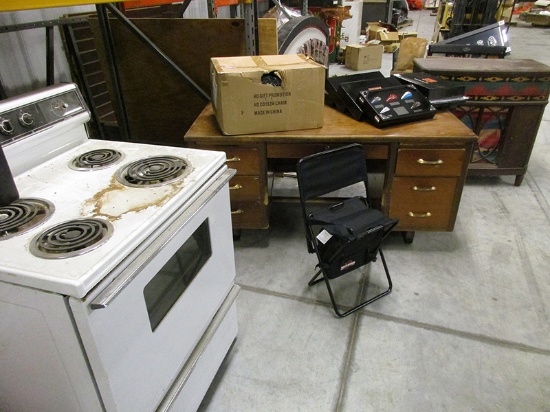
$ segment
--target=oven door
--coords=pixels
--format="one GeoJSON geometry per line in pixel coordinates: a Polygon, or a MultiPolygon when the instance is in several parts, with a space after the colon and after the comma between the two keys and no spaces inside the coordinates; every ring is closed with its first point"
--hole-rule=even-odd
{"type": "Polygon", "coordinates": [[[107,410],[126,411],[148,411],[156,408],[183,366],[234,284],[235,270],[229,199],[228,179],[233,175],[228,170],[220,177],[150,244],[145,246],[124,270],[103,290],[93,292],[83,301],[71,298],[70,305],[101,396],[107,410]]]}

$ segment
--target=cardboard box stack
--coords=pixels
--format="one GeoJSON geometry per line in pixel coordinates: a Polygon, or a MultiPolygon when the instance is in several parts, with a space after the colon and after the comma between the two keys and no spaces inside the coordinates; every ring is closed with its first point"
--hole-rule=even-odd
{"type": "Polygon", "coordinates": [[[323,126],[325,67],[304,55],[270,55],[268,56],[244,56],[215,58],[211,58],[212,103],[219,126],[224,134],[231,135],[316,128],[323,126]]]}

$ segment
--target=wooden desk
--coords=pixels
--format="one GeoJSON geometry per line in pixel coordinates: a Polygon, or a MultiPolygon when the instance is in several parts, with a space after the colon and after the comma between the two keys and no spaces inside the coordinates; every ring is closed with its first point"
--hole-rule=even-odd
{"type": "Polygon", "coordinates": [[[222,135],[212,109],[208,104],[185,135],[186,144],[191,147],[226,151],[228,165],[238,171],[230,184],[233,225],[233,229],[256,229],[269,227],[269,198],[267,180],[267,170],[277,170],[283,165],[290,172],[299,159],[307,155],[350,143],[364,144],[369,171],[383,172],[385,176],[379,207],[385,214],[401,219],[396,229],[404,233],[406,242],[412,241],[415,231],[453,231],[466,175],[476,135],[451,113],[439,111],[433,119],[382,129],[378,129],[365,122],[360,122],[325,105],[323,128],[232,136],[222,135]]]}

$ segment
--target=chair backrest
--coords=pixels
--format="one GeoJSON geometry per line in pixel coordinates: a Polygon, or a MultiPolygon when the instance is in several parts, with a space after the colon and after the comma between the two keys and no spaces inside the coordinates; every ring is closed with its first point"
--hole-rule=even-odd
{"type": "Polygon", "coordinates": [[[368,188],[366,164],[364,150],[360,144],[353,144],[322,152],[302,158],[297,165],[297,175],[301,207],[306,231],[306,240],[309,253],[314,253],[313,236],[307,222],[307,201],[360,182],[364,183],[365,196],[368,200],[368,188]]]}
{"type": "Polygon", "coordinates": [[[367,191],[367,173],[364,150],[362,146],[358,144],[352,144],[305,157],[298,162],[297,169],[297,175],[299,188],[300,198],[302,202],[306,201],[349,186],[361,182],[365,183],[365,191],[367,191]]]}

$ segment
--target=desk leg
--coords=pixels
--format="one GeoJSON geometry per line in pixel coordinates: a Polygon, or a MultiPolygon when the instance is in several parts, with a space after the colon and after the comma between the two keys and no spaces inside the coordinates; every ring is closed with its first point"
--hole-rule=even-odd
{"type": "Polygon", "coordinates": [[[402,232],[403,239],[406,244],[411,244],[413,241],[415,233],[415,231],[406,231],[402,232]]]}

